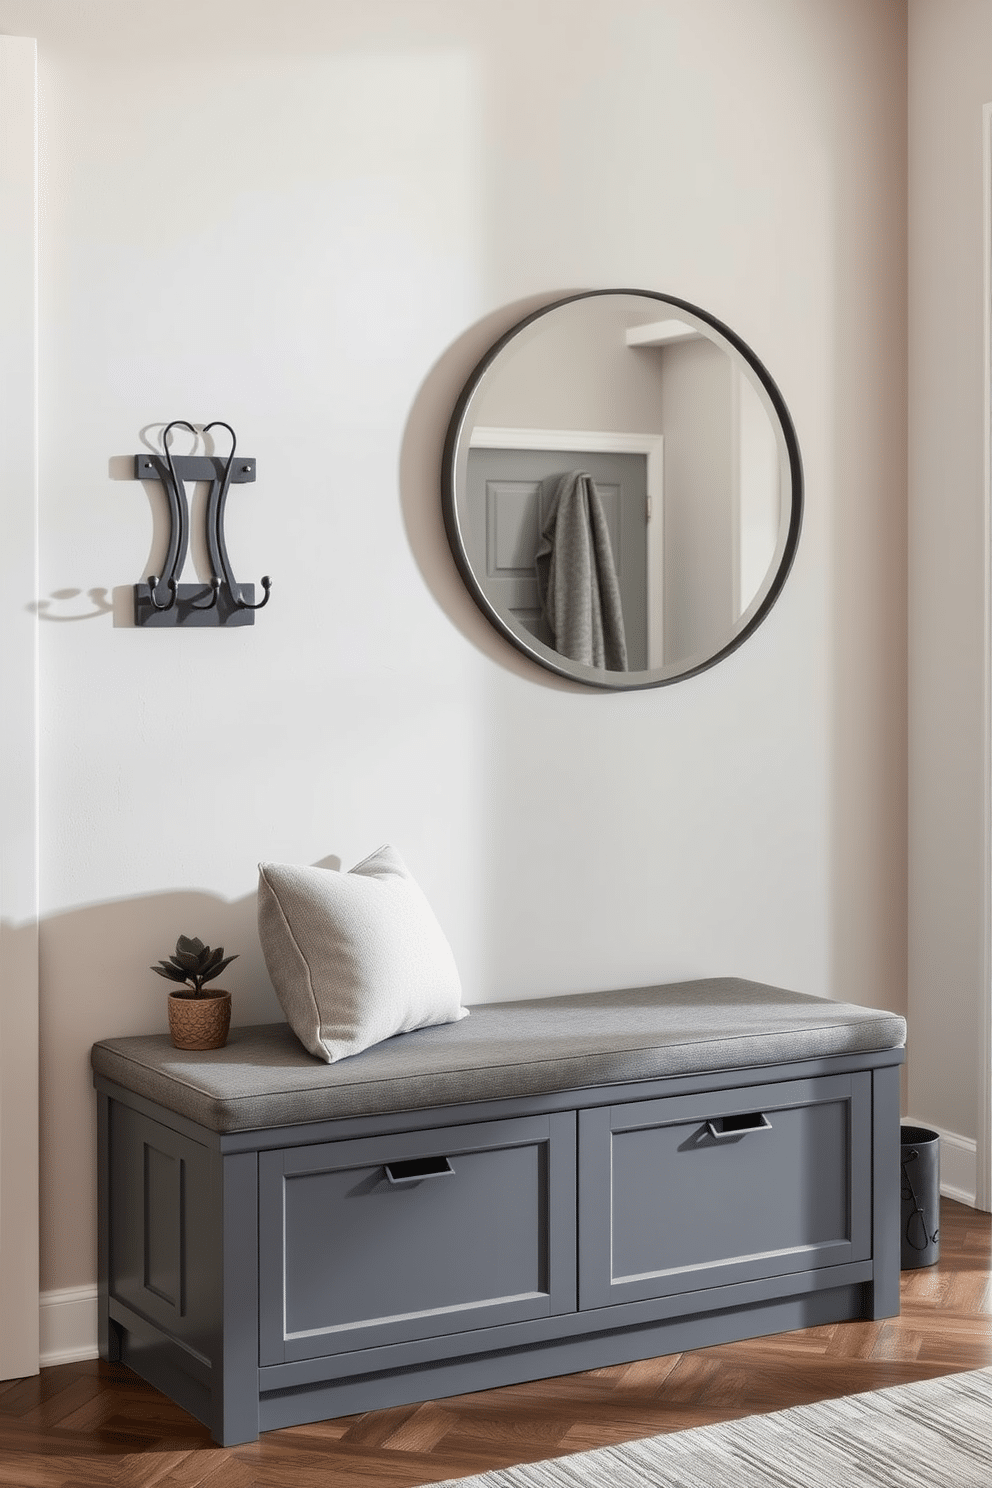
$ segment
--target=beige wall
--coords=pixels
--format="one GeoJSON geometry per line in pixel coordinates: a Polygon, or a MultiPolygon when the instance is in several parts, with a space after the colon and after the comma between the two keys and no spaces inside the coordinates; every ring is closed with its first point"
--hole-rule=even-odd
{"type": "Polygon", "coordinates": [[[42,792],[43,1286],[83,1285],[94,1277],[93,1107],[86,1059],[93,1038],[165,1027],[163,986],[147,969],[184,931],[240,953],[229,974],[241,1022],[279,1016],[255,941],[253,899],[258,858],[353,863],[384,839],[400,847],[449,931],[470,1001],[728,973],[900,1009],[905,1001],[904,5],[890,0],[608,0],[172,1],[167,18],[158,0],[0,0],[0,31],[38,35],[41,92],[42,792]],[[705,307],[749,341],[779,382],[804,449],[808,509],[795,569],[770,618],[733,658],[688,683],[630,696],[584,693],[536,672],[489,631],[458,583],[437,511],[440,443],[454,395],[489,338],[539,297],[610,285],[656,288],[705,307]],[[98,595],[132,583],[162,550],[147,496],[113,462],[139,449],[142,428],[173,418],[230,420],[260,479],[230,499],[229,539],[238,572],[273,575],[273,599],[252,630],[171,634],[116,627],[98,595]]]}
{"type": "Polygon", "coordinates": [[[943,0],[939,6],[912,0],[909,7],[909,226],[910,264],[909,503],[910,525],[910,1008],[913,1038],[909,1100],[914,1113],[967,1137],[981,1136],[985,1122],[983,1030],[989,993],[986,944],[989,888],[984,799],[988,767],[985,715],[986,555],[984,441],[986,421],[983,332],[983,105],[992,102],[992,5],[986,0],[943,0]]]}
{"type": "Polygon", "coordinates": [[[722,348],[701,337],[667,346],[659,357],[662,385],[665,489],[664,514],[665,561],[664,584],[666,660],[717,653],[732,633],[740,615],[734,611],[733,561],[735,425],[731,400],[738,369],[722,348]]]}

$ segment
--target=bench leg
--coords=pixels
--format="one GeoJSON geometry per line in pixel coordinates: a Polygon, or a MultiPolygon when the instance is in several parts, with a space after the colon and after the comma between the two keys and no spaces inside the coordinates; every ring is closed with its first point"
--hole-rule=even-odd
{"type": "Polygon", "coordinates": [[[215,1168],[213,1190],[217,1197],[216,1218],[219,1230],[216,1323],[217,1328],[211,1352],[213,1361],[212,1418],[209,1424],[213,1437],[220,1445],[229,1446],[256,1440],[259,1432],[258,1260],[257,1255],[258,1215],[257,1154],[247,1153],[213,1157],[215,1168]]]}
{"type": "Polygon", "coordinates": [[[872,1234],[873,1275],[870,1317],[876,1319],[898,1316],[900,1309],[901,1221],[900,1172],[900,1066],[888,1066],[873,1070],[872,1234]]]}

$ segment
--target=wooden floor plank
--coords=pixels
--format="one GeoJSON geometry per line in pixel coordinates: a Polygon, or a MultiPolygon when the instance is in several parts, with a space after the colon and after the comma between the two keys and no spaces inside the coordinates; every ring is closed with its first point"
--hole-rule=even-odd
{"type": "Polygon", "coordinates": [[[944,1200],[938,1265],[902,1273],[902,1310],[898,1319],[831,1325],[675,1355],[266,1433],[258,1442],[228,1449],[216,1448],[205,1428],[124,1367],[92,1361],[43,1370],[41,1376],[0,1386],[0,1488],[407,1488],[522,1462],[945,1374],[992,1364],[992,1217],[944,1200]]]}
{"type": "Polygon", "coordinates": [[[456,1415],[433,1402],[429,1402],[418,1407],[411,1417],[383,1441],[383,1447],[393,1451],[430,1452],[453,1429],[458,1419],[456,1415]]]}

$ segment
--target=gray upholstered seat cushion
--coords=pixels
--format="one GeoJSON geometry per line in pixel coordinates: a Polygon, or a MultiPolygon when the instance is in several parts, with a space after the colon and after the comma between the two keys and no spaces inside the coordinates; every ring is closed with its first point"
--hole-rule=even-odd
{"type": "Polygon", "coordinates": [[[765,1065],[902,1046],[906,1021],[896,1015],[734,979],[711,979],[652,987],[474,1006],[470,1019],[402,1034],[331,1066],[309,1055],[286,1024],[234,1028],[225,1048],[205,1054],[175,1050],[165,1034],[104,1040],[92,1048],[93,1071],[216,1132],[231,1132],[334,1118],[528,1095],[635,1080],[765,1065]]]}

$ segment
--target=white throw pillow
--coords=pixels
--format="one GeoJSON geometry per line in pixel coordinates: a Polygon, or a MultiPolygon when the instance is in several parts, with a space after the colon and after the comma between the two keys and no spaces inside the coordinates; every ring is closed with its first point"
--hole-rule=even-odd
{"type": "Polygon", "coordinates": [[[395,850],[386,844],[346,873],[315,867],[259,863],[258,929],[266,965],[287,1020],[306,1049],[331,1063],[357,1053],[400,1032],[456,1021],[468,1015],[461,1005],[461,984],[451,949],[427,901],[395,850]]]}

